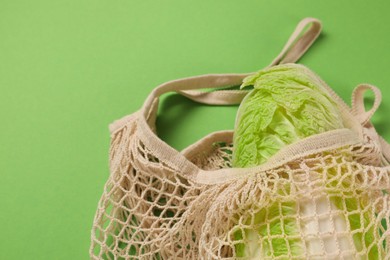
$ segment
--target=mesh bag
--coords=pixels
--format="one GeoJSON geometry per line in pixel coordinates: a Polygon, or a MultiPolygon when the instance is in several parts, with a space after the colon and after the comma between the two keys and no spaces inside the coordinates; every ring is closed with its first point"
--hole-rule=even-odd
{"type": "MultiPolygon", "coordinates": [[[[329,91],[338,104],[347,128],[327,132],[309,137],[285,147],[264,164],[250,168],[231,168],[233,131],[223,131],[212,133],[180,152],[174,149],[158,138],[155,132],[155,122],[160,95],[173,90],[200,103],[221,105],[226,104],[239,104],[247,92],[242,90],[198,91],[202,88],[222,88],[239,85],[247,74],[224,74],[200,76],[172,81],[161,85],[152,92],[140,110],[111,124],[110,175],[99,203],[92,228],[90,254],[91,259],[248,259],[248,255],[257,256],[250,259],[390,259],[390,235],[387,228],[390,223],[390,145],[378,135],[369,120],[379,105],[381,96],[378,89],[369,85],[359,85],[352,94],[352,108],[348,107],[329,87],[329,91]],[[375,103],[369,111],[364,111],[363,94],[367,89],[375,93],[375,103]]],[[[281,53],[271,65],[294,62],[302,55],[318,35],[321,27],[317,20],[309,18],[301,22],[281,53]]]]}

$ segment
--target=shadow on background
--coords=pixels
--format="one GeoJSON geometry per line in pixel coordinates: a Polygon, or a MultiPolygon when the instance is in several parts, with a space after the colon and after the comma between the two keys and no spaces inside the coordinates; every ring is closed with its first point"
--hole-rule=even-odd
{"type": "Polygon", "coordinates": [[[171,94],[161,99],[158,111],[158,114],[156,122],[157,135],[164,141],[176,149],[181,150],[177,143],[180,138],[179,134],[181,130],[191,123],[189,119],[194,110],[201,105],[185,97],[178,94],[171,94]]]}
{"type": "Polygon", "coordinates": [[[181,150],[214,131],[227,130],[232,130],[234,127],[234,122],[238,107],[237,105],[211,105],[201,104],[175,93],[176,94],[170,94],[161,99],[159,110],[156,122],[157,135],[164,141],[177,150],[181,150]]]}
{"type": "MultiPolygon", "coordinates": [[[[390,139],[388,137],[390,126],[389,115],[388,117],[389,106],[384,102],[382,102],[379,107],[376,111],[371,120],[375,128],[379,135],[383,136],[389,143],[390,139]]],[[[374,98],[372,93],[367,93],[364,98],[365,110],[367,111],[371,109],[374,102],[374,98]]]]}
{"type": "Polygon", "coordinates": [[[376,112],[372,121],[378,133],[379,134],[385,138],[388,142],[390,142],[390,138],[388,138],[390,129],[389,113],[390,109],[388,105],[383,102],[382,102],[380,106],[376,112]]]}

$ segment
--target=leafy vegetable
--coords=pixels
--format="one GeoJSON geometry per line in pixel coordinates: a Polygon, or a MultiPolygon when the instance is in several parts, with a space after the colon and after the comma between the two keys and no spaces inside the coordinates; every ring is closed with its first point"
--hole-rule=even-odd
{"type": "Polygon", "coordinates": [[[289,64],[268,68],[246,78],[241,87],[253,85],[253,89],[242,102],[237,115],[234,139],[235,148],[233,156],[233,163],[235,167],[249,167],[259,165],[263,163],[283,147],[308,136],[343,127],[342,119],[336,104],[329,95],[318,79],[305,71],[304,67],[296,64],[289,64]]]}
{"type": "MultiPolygon", "coordinates": [[[[251,167],[263,164],[283,147],[309,136],[344,127],[342,117],[337,105],[332,99],[322,82],[306,68],[300,65],[292,64],[285,64],[264,69],[246,78],[241,87],[251,86],[255,88],[245,97],[240,106],[237,114],[234,138],[233,167],[251,167]]],[[[236,245],[236,256],[248,259],[260,259],[266,257],[289,257],[302,254],[304,246],[310,253],[317,253],[323,250],[334,253],[339,245],[341,251],[345,250],[359,252],[369,247],[369,259],[379,259],[379,250],[375,242],[375,231],[372,225],[373,215],[369,212],[357,212],[366,206],[360,199],[340,191],[330,197],[325,194],[309,201],[274,201],[246,220],[246,225],[259,228],[240,228],[234,235],[234,239],[241,242],[236,245]],[[334,232],[337,225],[337,232],[343,232],[347,235],[322,242],[314,239],[307,241],[302,241],[299,236],[301,231],[306,235],[317,235],[320,229],[323,232],[334,232]],[[301,220],[301,228],[296,219],[287,217],[297,215],[298,207],[300,216],[308,221],[301,220]],[[318,211],[329,212],[329,218],[321,219],[316,215],[318,211]],[[330,215],[336,210],[342,213],[330,215]]],[[[331,180],[337,173],[330,169],[324,170],[325,178],[331,180]]],[[[328,190],[338,190],[335,182],[329,181],[328,190]]],[[[348,187],[349,183],[343,180],[342,184],[348,187]]],[[[346,172],[348,169],[340,169],[346,172]]]]}

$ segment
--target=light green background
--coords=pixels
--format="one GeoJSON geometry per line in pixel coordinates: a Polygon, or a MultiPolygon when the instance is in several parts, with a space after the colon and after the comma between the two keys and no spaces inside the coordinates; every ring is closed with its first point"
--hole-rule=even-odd
{"type": "MultiPolygon", "coordinates": [[[[379,132],[390,141],[390,65],[390,22],[390,1],[316,1],[312,0],[300,1],[273,0],[251,1],[197,1],[73,0],[60,1],[48,0],[0,0],[0,159],[0,259],[88,259],[90,231],[95,210],[108,174],[109,122],[138,110],[149,91],[160,83],[177,78],[208,73],[239,72],[255,71],[267,65],[277,54],[300,19],[307,16],[317,17],[323,21],[324,33],[301,62],[314,70],[349,103],[351,91],[358,83],[367,82],[379,86],[383,93],[383,103],[374,120],[379,132]]],[[[232,128],[236,107],[215,108],[206,106],[197,106],[181,97],[171,97],[176,104],[170,107],[162,105],[163,114],[158,120],[159,132],[163,139],[179,150],[211,131],[232,128]]]]}

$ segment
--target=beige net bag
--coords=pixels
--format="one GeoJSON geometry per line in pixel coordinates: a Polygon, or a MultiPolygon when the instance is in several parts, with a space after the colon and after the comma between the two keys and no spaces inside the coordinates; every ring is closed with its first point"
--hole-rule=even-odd
{"type": "MultiPolygon", "coordinates": [[[[99,203],[93,225],[90,252],[91,259],[390,259],[390,235],[388,230],[390,218],[390,146],[376,132],[369,120],[379,105],[381,96],[378,89],[369,85],[359,85],[352,95],[352,110],[330,89],[342,112],[346,128],[327,132],[309,137],[284,148],[262,165],[251,168],[231,168],[232,141],[233,131],[223,131],[212,133],[181,152],[177,151],[158,138],[154,131],[159,97],[166,92],[175,91],[198,102],[217,105],[230,104],[239,104],[247,92],[239,90],[200,91],[195,89],[208,88],[221,88],[239,85],[248,74],[225,74],[200,76],[172,81],[161,85],[150,94],[141,110],[111,124],[110,175],[99,203]],[[369,111],[364,111],[363,94],[367,89],[375,93],[375,103],[369,111]]],[[[321,26],[318,20],[307,18],[300,23],[283,50],[271,65],[294,62],[302,55],[319,34],[321,26]]]]}

